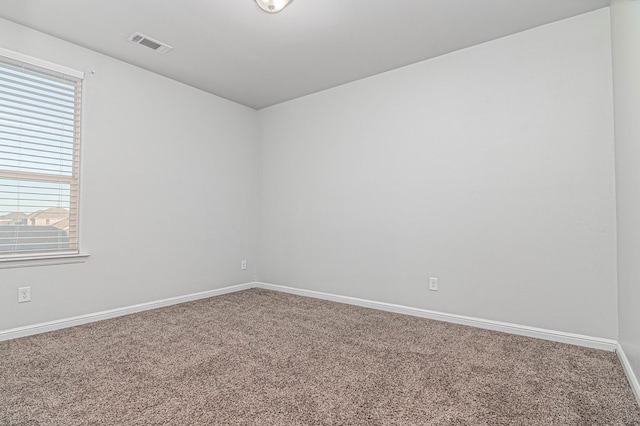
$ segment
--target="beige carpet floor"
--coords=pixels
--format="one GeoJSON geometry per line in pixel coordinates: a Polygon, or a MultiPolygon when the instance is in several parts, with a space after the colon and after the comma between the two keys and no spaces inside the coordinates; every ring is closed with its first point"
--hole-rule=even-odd
{"type": "Polygon", "coordinates": [[[611,353],[263,290],[254,289],[0,343],[0,425],[12,425],[444,425],[640,425],[640,412],[615,354],[611,353]]]}

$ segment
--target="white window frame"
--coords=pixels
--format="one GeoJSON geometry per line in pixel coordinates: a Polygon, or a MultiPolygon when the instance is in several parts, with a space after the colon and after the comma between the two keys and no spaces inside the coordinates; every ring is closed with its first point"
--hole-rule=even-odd
{"type": "MultiPolygon", "coordinates": [[[[33,253],[35,254],[20,253],[0,255],[0,269],[30,266],[42,266],[85,262],[90,255],[80,251],[80,241],[79,198],[80,192],[80,151],[74,153],[73,176],[66,176],[56,175],[55,180],[59,182],[66,182],[76,186],[77,190],[76,208],[70,214],[75,216],[76,223],[75,236],[70,250],[33,253]]],[[[80,80],[84,83],[84,72],[73,69],[0,47],[0,56],[16,61],[73,77],[80,80]]],[[[37,178],[37,174],[0,170],[0,177],[12,179],[30,179],[37,178]]],[[[82,99],[76,107],[81,109],[77,112],[79,116],[80,126],[82,125],[82,99]]],[[[80,146],[80,138],[74,146],[74,151],[79,150],[80,146]]],[[[52,180],[50,176],[44,175],[45,180],[52,180]]],[[[79,133],[82,134],[82,128],[79,133]]]]}

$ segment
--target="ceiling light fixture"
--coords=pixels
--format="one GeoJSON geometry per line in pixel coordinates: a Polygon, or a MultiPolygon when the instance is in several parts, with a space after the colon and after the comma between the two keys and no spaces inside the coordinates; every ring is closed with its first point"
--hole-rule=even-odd
{"type": "Polygon", "coordinates": [[[263,10],[268,13],[277,13],[284,9],[287,5],[291,3],[292,0],[255,0],[258,6],[263,10]]]}

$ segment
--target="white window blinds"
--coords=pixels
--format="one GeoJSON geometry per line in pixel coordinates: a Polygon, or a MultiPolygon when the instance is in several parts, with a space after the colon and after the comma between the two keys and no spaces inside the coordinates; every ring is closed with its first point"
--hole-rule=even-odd
{"type": "Polygon", "coordinates": [[[0,258],[78,252],[78,211],[80,118],[82,78],[6,56],[0,53],[0,258]]]}

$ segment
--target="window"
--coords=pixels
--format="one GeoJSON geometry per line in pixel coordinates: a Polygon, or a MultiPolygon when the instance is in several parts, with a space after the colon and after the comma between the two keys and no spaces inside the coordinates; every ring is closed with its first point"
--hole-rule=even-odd
{"type": "Polygon", "coordinates": [[[78,217],[80,118],[82,83],[82,73],[12,52],[0,48],[0,260],[27,258],[78,253],[78,217]]]}

